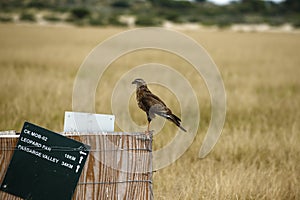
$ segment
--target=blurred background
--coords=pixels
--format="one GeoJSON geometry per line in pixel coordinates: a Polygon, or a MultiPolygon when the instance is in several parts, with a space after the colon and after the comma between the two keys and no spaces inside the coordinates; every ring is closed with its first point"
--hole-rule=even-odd
{"type": "MultiPolygon", "coordinates": [[[[214,149],[205,159],[199,159],[198,153],[210,121],[210,98],[205,83],[188,62],[173,54],[157,50],[140,50],[122,56],[110,64],[99,82],[96,94],[96,113],[111,113],[111,98],[115,84],[122,75],[136,66],[148,63],[160,63],[174,68],[188,80],[196,92],[201,113],[198,133],[193,143],[184,155],[170,166],[154,173],[154,199],[300,199],[300,78],[300,31],[300,0],[268,1],[252,0],[230,1],[213,1],[197,0],[193,1],[167,0],[64,0],[22,0],[0,0],[0,130],[20,130],[25,120],[58,132],[62,132],[64,112],[72,110],[72,99],[73,85],[78,69],[85,58],[94,47],[109,37],[135,27],[158,26],[169,28],[182,32],[195,40],[205,48],[218,67],[224,82],[227,95],[227,115],[222,135],[214,149]]],[[[176,129],[171,123],[165,123],[164,128],[154,136],[153,149],[159,149],[170,142],[174,136],[176,129]]],[[[175,113],[180,117],[180,106],[173,93],[166,88],[150,85],[150,89],[160,96],[175,113]]],[[[147,123],[145,115],[137,106],[133,94],[129,101],[129,109],[133,120],[142,127],[147,123]]],[[[133,86],[128,82],[128,88],[133,86]]]]}
{"type": "Polygon", "coordinates": [[[242,0],[238,1],[220,0],[104,0],[100,1],[92,0],[51,0],[47,1],[39,0],[1,0],[0,5],[1,9],[0,22],[34,22],[39,24],[56,23],[63,23],[80,25],[103,26],[111,25],[118,26],[158,26],[162,25],[166,26],[171,23],[187,23],[200,24],[204,26],[211,26],[216,25],[220,27],[227,27],[236,24],[266,24],[272,26],[281,26],[288,23],[293,27],[300,27],[300,4],[298,0],[242,0]]]}

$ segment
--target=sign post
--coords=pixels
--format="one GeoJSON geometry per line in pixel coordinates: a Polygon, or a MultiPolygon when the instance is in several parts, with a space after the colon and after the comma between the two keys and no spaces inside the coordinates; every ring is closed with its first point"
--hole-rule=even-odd
{"type": "Polygon", "coordinates": [[[3,191],[28,200],[71,200],[79,179],[81,173],[89,153],[90,147],[82,143],[45,129],[30,123],[25,122],[11,160],[0,188],[3,191]]]}

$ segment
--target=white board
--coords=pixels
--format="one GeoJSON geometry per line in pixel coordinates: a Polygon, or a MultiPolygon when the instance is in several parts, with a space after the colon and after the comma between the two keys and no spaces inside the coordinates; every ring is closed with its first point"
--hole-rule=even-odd
{"type": "Polygon", "coordinates": [[[100,114],[85,113],[79,112],[71,112],[67,111],[65,112],[64,125],[64,132],[70,132],[89,133],[110,132],[114,132],[114,125],[115,117],[114,115],[100,114]]]}

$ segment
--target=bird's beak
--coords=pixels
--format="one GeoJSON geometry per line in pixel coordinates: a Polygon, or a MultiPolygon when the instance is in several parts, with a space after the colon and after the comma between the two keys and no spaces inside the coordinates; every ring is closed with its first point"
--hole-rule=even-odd
{"type": "Polygon", "coordinates": [[[132,83],[132,84],[136,84],[136,83],[135,79],[132,83]]]}

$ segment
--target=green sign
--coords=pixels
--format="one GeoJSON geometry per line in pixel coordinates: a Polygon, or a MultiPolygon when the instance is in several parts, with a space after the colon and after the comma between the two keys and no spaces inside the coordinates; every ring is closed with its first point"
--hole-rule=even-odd
{"type": "Polygon", "coordinates": [[[82,143],[45,129],[30,123],[25,122],[13,155],[4,179],[0,187],[2,191],[9,193],[27,200],[71,200],[89,152],[90,147],[82,143]]]}

